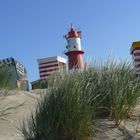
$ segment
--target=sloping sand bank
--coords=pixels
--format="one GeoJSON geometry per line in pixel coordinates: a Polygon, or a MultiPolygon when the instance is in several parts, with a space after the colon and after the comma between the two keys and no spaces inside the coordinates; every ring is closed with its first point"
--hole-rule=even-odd
{"type": "MultiPolygon", "coordinates": [[[[3,112],[3,114],[4,116],[0,116],[0,140],[24,140],[17,128],[20,128],[20,121],[24,119],[30,115],[30,113],[35,107],[38,98],[39,99],[40,98],[40,94],[33,93],[20,91],[12,91],[12,95],[10,92],[10,95],[0,97],[0,112],[3,112]],[[4,114],[8,114],[6,115],[4,115],[4,114]],[[3,111],[6,110],[8,111],[3,111]]],[[[140,140],[140,136],[138,131],[140,127],[140,125],[138,124],[140,117],[139,118],[140,110],[140,105],[138,105],[135,110],[133,120],[131,120],[125,123],[122,123],[122,124],[121,128],[114,128],[113,125],[114,124],[113,121],[109,121],[108,119],[104,119],[98,120],[100,123],[99,127],[97,128],[101,131],[97,133],[96,137],[93,138],[93,140],[125,140],[123,139],[130,140],[140,140]],[[136,135],[136,131],[138,132],[136,135]]]]}
{"type": "Polygon", "coordinates": [[[32,94],[28,92],[18,91],[11,91],[13,92],[12,95],[4,97],[0,97],[0,110],[6,110],[8,111],[3,111],[4,113],[5,114],[9,113],[7,114],[9,115],[5,115],[1,117],[0,120],[0,140],[23,140],[23,139],[17,128],[20,128],[20,122],[23,118],[25,119],[30,113],[33,109],[38,98],[39,98],[39,94],[32,94]]]}

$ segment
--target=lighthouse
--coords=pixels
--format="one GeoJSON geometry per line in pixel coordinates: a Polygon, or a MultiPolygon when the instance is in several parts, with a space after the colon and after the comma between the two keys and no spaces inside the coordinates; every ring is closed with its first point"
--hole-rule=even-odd
{"type": "Polygon", "coordinates": [[[75,29],[71,26],[70,30],[66,36],[65,34],[65,38],[67,42],[65,55],[69,56],[68,57],[68,64],[69,70],[75,69],[79,69],[82,70],[84,67],[83,60],[83,56],[84,52],[81,46],[81,31],[79,31],[75,29]]]}

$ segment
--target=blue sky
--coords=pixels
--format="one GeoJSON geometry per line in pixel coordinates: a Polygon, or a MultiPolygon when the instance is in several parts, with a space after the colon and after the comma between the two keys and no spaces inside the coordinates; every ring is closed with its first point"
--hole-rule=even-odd
{"type": "Polygon", "coordinates": [[[70,27],[71,22],[74,26],[82,31],[82,45],[85,50],[84,59],[89,57],[93,60],[100,58],[105,58],[112,51],[112,55],[118,58],[131,60],[130,51],[130,47],[133,41],[140,41],[140,10],[139,6],[140,4],[140,0],[0,0],[0,59],[6,58],[12,56],[24,65],[28,71],[28,75],[30,82],[39,79],[38,65],[36,59],[41,58],[58,55],[67,58],[63,53],[65,49],[66,42],[63,37],[67,32],[70,27]]]}

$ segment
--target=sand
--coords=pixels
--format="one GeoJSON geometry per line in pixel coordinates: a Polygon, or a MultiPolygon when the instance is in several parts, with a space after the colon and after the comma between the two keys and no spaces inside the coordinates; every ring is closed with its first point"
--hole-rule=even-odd
{"type": "MultiPolygon", "coordinates": [[[[20,121],[27,118],[30,114],[30,113],[35,107],[38,98],[39,99],[40,98],[40,94],[37,94],[32,91],[33,92],[16,91],[12,91],[9,96],[4,96],[0,97],[0,111],[5,110],[3,109],[12,108],[7,111],[3,113],[8,113],[10,114],[1,117],[0,115],[0,140],[24,140],[18,128],[20,128],[20,121]]],[[[140,105],[136,105],[138,106],[135,108],[133,115],[134,114],[132,119],[126,122],[122,122],[122,126],[121,124],[120,128],[114,128],[114,122],[107,119],[103,119],[97,121],[101,123],[99,123],[98,128],[100,130],[93,139],[94,140],[125,140],[123,139],[130,140],[140,140],[140,124],[138,123],[140,118],[140,105]]],[[[39,92],[41,91],[36,91],[39,92]]]]}
{"type": "Polygon", "coordinates": [[[4,113],[9,113],[9,114],[4,116],[0,118],[0,140],[23,140],[19,131],[17,128],[20,128],[20,122],[23,118],[24,119],[29,116],[30,112],[34,109],[36,102],[39,97],[39,94],[35,94],[27,92],[19,91],[11,91],[16,94],[14,94],[9,96],[4,97],[0,97],[0,110],[2,110],[6,109],[10,107],[12,109],[10,109],[4,113]]]}

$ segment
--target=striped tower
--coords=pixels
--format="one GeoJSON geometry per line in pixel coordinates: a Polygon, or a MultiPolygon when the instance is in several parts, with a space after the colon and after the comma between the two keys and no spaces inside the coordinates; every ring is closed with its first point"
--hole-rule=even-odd
{"type": "Polygon", "coordinates": [[[140,75],[140,41],[138,42],[133,42],[131,48],[130,52],[132,56],[133,63],[134,67],[134,71],[137,77],[138,76],[140,75]]]}
{"type": "Polygon", "coordinates": [[[71,28],[67,35],[65,35],[65,39],[67,40],[67,47],[66,45],[67,52],[65,53],[68,57],[68,64],[69,70],[76,68],[81,69],[85,68],[84,67],[83,60],[83,56],[84,52],[81,47],[81,31],[78,31],[71,26],[71,28]]]}
{"type": "Polygon", "coordinates": [[[39,59],[36,61],[38,61],[39,71],[40,79],[43,80],[47,78],[52,75],[52,74],[57,72],[58,71],[66,69],[66,59],[63,58],[58,56],[53,56],[55,57],[51,57],[39,59]]]}

